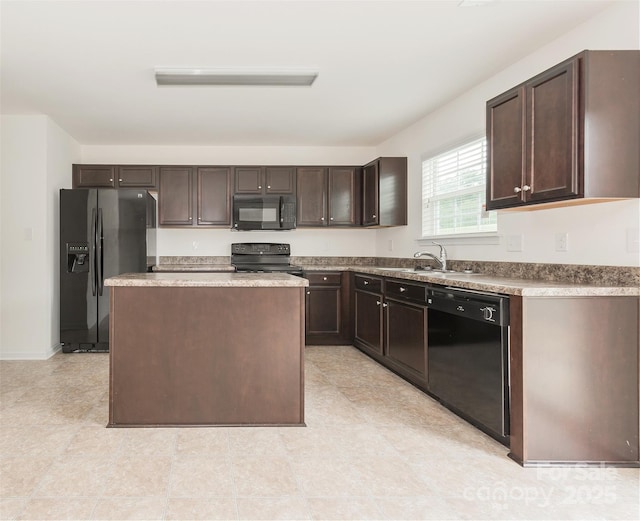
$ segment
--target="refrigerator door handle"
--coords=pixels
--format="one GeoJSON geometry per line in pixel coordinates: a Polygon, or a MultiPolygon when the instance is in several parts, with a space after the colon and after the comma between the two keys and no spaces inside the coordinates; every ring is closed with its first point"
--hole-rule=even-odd
{"type": "Polygon", "coordinates": [[[97,269],[97,273],[98,295],[102,296],[104,287],[103,272],[103,235],[103,225],[102,210],[101,208],[98,209],[97,224],[96,243],[97,253],[96,259],[97,269]]]}
{"type": "Polygon", "coordinates": [[[97,266],[96,253],[96,233],[97,223],[96,208],[92,209],[90,240],[91,240],[91,246],[89,268],[89,277],[91,280],[92,295],[95,296],[96,295],[97,287],[96,272],[97,266]]]}

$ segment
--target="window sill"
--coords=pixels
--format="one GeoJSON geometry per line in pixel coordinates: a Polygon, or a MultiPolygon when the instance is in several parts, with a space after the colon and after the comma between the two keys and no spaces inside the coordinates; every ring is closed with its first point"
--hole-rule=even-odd
{"type": "Polygon", "coordinates": [[[500,237],[497,232],[489,232],[487,233],[464,234],[443,236],[423,237],[416,239],[416,242],[421,245],[426,245],[431,244],[435,241],[444,245],[496,245],[500,244],[500,237]]]}

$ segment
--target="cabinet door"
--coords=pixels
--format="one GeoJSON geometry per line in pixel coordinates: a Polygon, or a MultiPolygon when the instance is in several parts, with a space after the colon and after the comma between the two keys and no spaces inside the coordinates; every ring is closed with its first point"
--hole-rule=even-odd
{"type": "Polygon", "coordinates": [[[273,167],[267,166],[265,169],[265,182],[264,193],[271,194],[295,194],[296,185],[295,176],[295,167],[273,167]]]}
{"type": "Polygon", "coordinates": [[[120,166],[117,168],[118,178],[118,188],[148,188],[150,189],[157,188],[157,177],[158,167],[152,166],[120,166]]]}
{"type": "Polygon", "coordinates": [[[197,225],[223,225],[230,226],[231,222],[231,167],[198,167],[197,172],[197,225]]]}
{"type": "Polygon", "coordinates": [[[488,210],[520,205],[522,201],[522,187],[524,183],[525,153],[523,136],[524,130],[524,90],[521,86],[507,92],[487,102],[486,112],[487,124],[487,157],[488,165],[486,206],[488,210]]]}
{"type": "Polygon", "coordinates": [[[73,188],[115,188],[116,184],[116,167],[107,165],[73,165],[73,188]]]}
{"type": "Polygon", "coordinates": [[[192,169],[183,167],[161,167],[159,171],[159,225],[193,225],[192,198],[192,169]]]}
{"type": "Polygon", "coordinates": [[[240,194],[259,194],[263,193],[263,167],[235,167],[235,193],[240,194]]]}
{"type": "Polygon", "coordinates": [[[329,169],[328,188],[328,205],[329,225],[336,225],[353,226],[357,225],[357,173],[356,168],[345,168],[333,167],[329,169]]]}
{"type": "Polygon", "coordinates": [[[378,194],[379,185],[378,166],[378,162],[374,162],[367,165],[363,168],[363,197],[362,202],[363,206],[362,217],[362,225],[367,226],[378,225],[378,203],[379,199],[378,194]]]}
{"type": "Polygon", "coordinates": [[[356,345],[370,349],[377,354],[382,355],[382,333],[383,317],[382,296],[361,291],[355,291],[354,295],[355,299],[355,341],[356,345]]]}
{"type": "Polygon", "coordinates": [[[578,118],[578,60],[574,59],[559,65],[536,77],[526,84],[527,115],[526,142],[528,146],[526,170],[528,174],[526,185],[531,188],[523,187],[524,197],[527,202],[539,202],[574,196],[578,195],[578,149],[579,145],[578,118]]]}
{"type": "Polygon", "coordinates": [[[342,330],[341,318],[342,314],[341,305],[341,287],[309,287],[307,290],[306,307],[305,311],[306,315],[306,335],[332,335],[339,336],[342,330]]]}
{"type": "Polygon", "coordinates": [[[320,167],[306,167],[297,169],[297,226],[327,226],[326,212],[327,169],[320,167]]]}
{"type": "Polygon", "coordinates": [[[410,376],[417,376],[426,382],[427,376],[427,307],[390,299],[386,299],[386,350],[385,354],[391,361],[400,365],[400,369],[407,370],[410,376]]]}

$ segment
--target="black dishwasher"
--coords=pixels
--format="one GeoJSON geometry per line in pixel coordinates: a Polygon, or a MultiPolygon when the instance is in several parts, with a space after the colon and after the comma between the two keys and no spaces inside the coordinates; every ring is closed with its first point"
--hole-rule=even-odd
{"type": "Polygon", "coordinates": [[[508,350],[509,298],[499,295],[445,287],[430,289],[427,297],[428,307],[428,390],[445,406],[505,445],[509,445],[509,355],[508,350]]]}

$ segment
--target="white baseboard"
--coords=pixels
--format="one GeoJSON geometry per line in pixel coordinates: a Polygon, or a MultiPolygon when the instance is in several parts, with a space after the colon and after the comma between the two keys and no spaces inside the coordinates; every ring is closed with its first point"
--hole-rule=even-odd
{"type": "Polygon", "coordinates": [[[61,344],[58,343],[45,350],[39,351],[32,351],[21,349],[0,349],[0,360],[47,360],[61,350],[61,344]]]}

